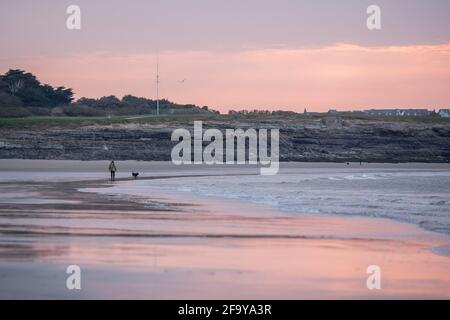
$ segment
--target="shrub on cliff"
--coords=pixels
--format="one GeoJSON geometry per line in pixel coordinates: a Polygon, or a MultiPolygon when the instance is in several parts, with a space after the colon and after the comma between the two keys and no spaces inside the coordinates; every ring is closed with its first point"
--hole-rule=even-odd
{"type": "Polygon", "coordinates": [[[88,117],[101,116],[105,116],[105,111],[90,107],[86,105],[74,104],[72,105],[63,107],[62,110],[65,116],[83,116],[88,117]]]}
{"type": "Polygon", "coordinates": [[[32,114],[27,108],[15,106],[1,106],[0,109],[0,117],[24,117],[31,116],[32,114]]]}

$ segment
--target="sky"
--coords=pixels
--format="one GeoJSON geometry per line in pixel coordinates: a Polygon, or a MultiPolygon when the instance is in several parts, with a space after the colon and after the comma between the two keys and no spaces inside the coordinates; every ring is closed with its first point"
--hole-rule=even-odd
{"type": "Polygon", "coordinates": [[[131,0],[127,1],[107,0],[0,0],[0,74],[11,68],[24,69],[37,75],[40,80],[55,86],[64,86],[73,88],[77,98],[84,96],[95,98],[111,94],[121,97],[126,94],[156,98],[156,61],[159,56],[160,82],[160,96],[179,103],[194,103],[201,106],[206,105],[224,112],[231,109],[269,109],[323,111],[330,109],[346,110],[376,108],[409,107],[436,109],[450,107],[450,0],[314,0],[131,0]],[[66,26],[66,7],[75,4],[81,8],[81,30],[69,30],[66,26]],[[366,25],[368,6],[374,4],[381,8],[381,30],[369,30],[366,25]]]}

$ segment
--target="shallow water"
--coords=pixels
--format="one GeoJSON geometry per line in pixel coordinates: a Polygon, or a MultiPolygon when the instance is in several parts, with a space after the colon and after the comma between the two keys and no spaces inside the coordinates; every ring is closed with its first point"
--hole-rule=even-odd
{"type": "Polygon", "coordinates": [[[124,183],[107,191],[126,197],[137,196],[148,196],[154,194],[181,194],[188,193],[203,197],[231,199],[271,206],[289,215],[305,214],[312,215],[353,215],[366,217],[387,218],[415,224],[427,230],[450,234],[450,170],[421,170],[405,169],[401,170],[383,169],[338,169],[310,168],[306,170],[294,170],[274,176],[230,176],[196,177],[160,180],[143,180],[124,183]]]}

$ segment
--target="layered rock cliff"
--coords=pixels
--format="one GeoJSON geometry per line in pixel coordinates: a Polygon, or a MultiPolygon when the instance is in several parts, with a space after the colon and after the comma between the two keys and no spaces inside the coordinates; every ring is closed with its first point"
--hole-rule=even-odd
{"type": "MultiPolygon", "coordinates": [[[[450,162],[450,123],[422,123],[418,121],[393,121],[345,120],[338,118],[324,118],[322,119],[305,119],[301,121],[278,120],[252,121],[226,120],[204,121],[204,129],[215,128],[222,130],[229,128],[274,128],[280,130],[280,157],[282,161],[315,161],[338,162],[353,161],[376,162],[450,162]]],[[[170,160],[171,151],[175,143],[171,141],[172,130],[179,128],[193,129],[193,121],[170,121],[163,124],[149,123],[129,123],[73,127],[21,128],[0,128],[0,158],[47,159],[99,160],[170,160]]]]}

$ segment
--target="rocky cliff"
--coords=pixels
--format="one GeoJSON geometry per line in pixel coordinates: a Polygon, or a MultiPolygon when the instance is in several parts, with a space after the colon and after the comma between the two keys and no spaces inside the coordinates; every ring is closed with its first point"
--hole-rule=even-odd
{"type": "MultiPolygon", "coordinates": [[[[418,121],[397,121],[345,120],[338,118],[317,119],[260,121],[228,121],[213,120],[204,122],[204,129],[217,128],[223,131],[227,128],[278,128],[280,132],[280,159],[286,161],[320,161],[333,162],[354,161],[375,162],[450,162],[450,123],[422,123],[418,121]]],[[[147,123],[125,123],[81,126],[68,128],[55,126],[44,128],[35,127],[23,128],[0,128],[0,158],[51,159],[96,160],[170,160],[171,150],[175,143],[170,140],[172,131],[177,128],[193,129],[193,121],[170,121],[163,124],[147,123]]]]}

